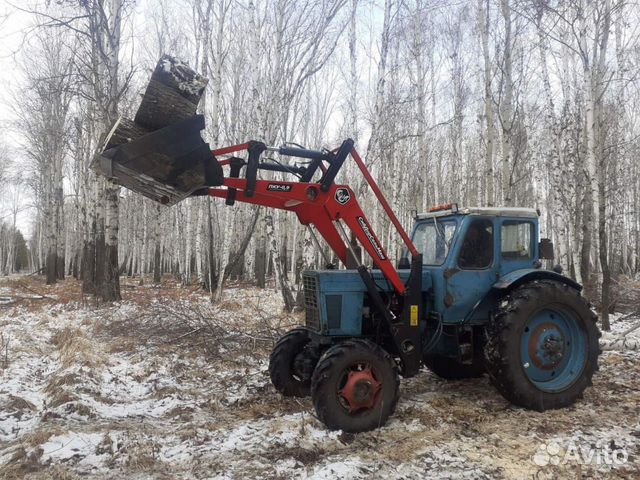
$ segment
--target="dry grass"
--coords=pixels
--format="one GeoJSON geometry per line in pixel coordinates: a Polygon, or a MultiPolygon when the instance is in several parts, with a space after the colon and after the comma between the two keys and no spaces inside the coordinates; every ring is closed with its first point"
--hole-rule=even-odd
{"type": "Polygon", "coordinates": [[[66,408],[64,409],[67,414],[73,413],[84,417],[91,418],[95,418],[96,414],[90,407],[84,404],[78,402],[68,403],[66,408]]]}
{"type": "MultiPolygon", "coordinates": [[[[25,478],[26,475],[40,470],[44,467],[39,461],[42,454],[42,449],[36,449],[28,453],[24,447],[22,446],[16,448],[8,462],[0,470],[0,479],[7,480],[16,480],[25,478]]],[[[50,476],[49,478],[54,478],[50,476]]]]}
{"type": "Polygon", "coordinates": [[[9,400],[3,405],[3,410],[7,412],[20,412],[33,411],[37,410],[35,405],[29,401],[19,396],[9,395],[9,400]]]}
{"type": "Polygon", "coordinates": [[[109,343],[105,350],[105,353],[110,354],[127,353],[131,353],[135,352],[139,348],[143,347],[146,342],[142,339],[138,337],[126,336],[121,336],[109,343]]]}
{"type": "Polygon", "coordinates": [[[220,308],[225,310],[227,311],[234,312],[242,310],[244,307],[244,305],[238,301],[234,299],[228,299],[222,301],[218,304],[220,308]]]}
{"type": "Polygon", "coordinates": [[[173,408],[163,415],[168,418],[173,418],[178,419],[185,422],[188,422],[192,420],[195,409],[190,406],[179,406],[173,408]]]}
{"type": "Polygon", "coordinates": [[[74,342],[75,338],[79,336],[84,336],[84,333],[80,329],[76,328],[69,327],[65,327],[65,328],[56,332],[51,338],[51,343],[57,348],[61,350],[65,348],[74,342]]]}
{"type": "Polygon", "coordinates": [[[28,311],[38,311],[47,305],[60,304],[64,305],[68,308],[75,308],[75,304],[82,301],[81,286],[80,282],[74,279],[68,279],[57,283],[53,285],[46,285],[44,276],[23,276],[18,278],[14,277],[2,280],[0,286],[5,286],[11,289],[15,293],[11,296],[16,300],[15,304],[24,308],[28,311]]]}
{"type": "Polygon", "coordinates": [[[60,351],[60,360],[64,368],[74,365],[81,365],[93,368],[106,363],[107,359],[106,355],[98,350],[98,344],[92,341],[88,338],[83,330],[73,327],[65,327],[54,334],[51,338],[51,343],[60,351]]]}
{"type": "Polygon", "coordinates": [[[67,467],[60,464],[56,464],[29,477],[30,480],[77,480],[83,478],[72,471],[67,467]]]}
{"type": "Polygon", "coordinates": [[[402,382],[402,399],[389,426],[374,432],[334,436],[315,442],[315,431],[324,428],[313,416],[311,400],[284,398],[274,392],[260,359],[266,358],[278,333],[300,319],[277,312],[271,297],[255,290],[237,290],[213,307],[198,289],[180,287],[170,278],[159,288],[137,286],[137,279],[122,279],[124,304],[102,305],[67,316],[69,310],[81,307],[78,283],[71,279],[49,287],[36,278],[27,284],[47,295],[56,295],[70,303],[50,309],[48,300],[32,300],[30,308],[43,308],[43,320],[36,333],[20,340],[31,348],[31,355],[49,355],[55,368],[59,358],[63,368],[43,379],[49,403],[43,413],[18,399],[11,405],[43,420],[31,433],[22,435],[16,442],[13,462],[1,470],[0,478],[75,478],[70,470],[89,474],[85,464],[55,458],[45,466],[36,449],[54,436],[69,432],[98,433],[97,464],[110,469],[104,478],[171,478],[175,475],[206,477],[230,472],[245,477],[275,478],[275,464],[291,458],[307,466],[356,456],[369,465],[382,465],[389,471],[402,463],[419,464],[431,450],[453,452],[488,475],[518,478],[531,477],[530,461],[536,438],[571,431],[579,424],[586,430],[635,420],[640,394],[631,390],[640,372],[640,367],[612,351],[602,360],[603,371],[596,379],[596,387],[587,391],[585,403],[595,409],[551,411],[543,416],[510,407],[485,380],[448,383],[426,374],[402,382]],[[303,420],[295,425],[301,441],[266,441],[260,455],[239,445],[236,453],[208,451],[208,444],[225,440],[231,431],[248,424],[257,426],[256,434],[277,439],[281,428],[290,428],[292,419],[279,419],[290,414],[303,420]],[[156,402],[170,410],[157,409],[158,417],[100,417],[93,421],[77,421],[75,414],[91,417],[95,413],[81,401],[89,395],[98,401],[126,408],[127,404],[172,397],[170,402],[156,402]],[[183,448],[194,456],[194,462],[163,461],[159,445],[183,448]],[[130,363],[123,381],[131,384],[131,391],[101,373],[106,365],[117,366],[130,363]],[[98,367],[77,369],[78,365],[98,367]]]}
{"type": "Polygon", "coordinates": [[[49,394],[54,395],[66,386],[69,386],[81,383],[81,379],[78,374],[72,373],[68,373],[63,375],[54,375],[49,381],[45,388],[45,392],[49,394]]]}
{"type": "Polygon", "coordinates": [[[183,442],[198,438],[199,433],[197,428],[193,426],[189,425],[184,428],[178,429],[175,433],[182,443],[183,442]]]}
{"type": "Polygon", "coordinates": [[[78,396],[72,393],[65,390],[59,390],[53,394],[50,399],[48,403],[48,408],[56,408],[62,405],[79,400],[78,396]]]}
{"type": "MultiPolygon", "coordinates": [[[[41,295],[40,299],[24,300],[28,311],[42,310],[56,304],[56,308],[41,321],[51,325],[50,318],[67,310],[85,306],[95,309],[95,317],[86,317],[75,327],[61,329],[52,336],[51,342],[60,353],[60,359],[64,367],[77,364],[94,367],[104,363],[110,354],[131,353],[152,347],[171,352],[179,351],[180,355],[199,356],[203,353],[224,363],[221,368],[238,365],[236,351],[255,357],[265,358],[279,334],[293,324],[301,323],[299,316],[264,310],[259,295],[239,290],[214,306],[207,302],[207,294],[197,286],[182,287],[174,277],[166,276],[159,287],[138,285],[138,279],[121,278],[123,301],[142,307],[142,313],[132,315],[128,318],[114,318],[112,304],[94,304],[94,300],[81,294],[81,282],[70,277],[53,285],[45,285],[43,277],[32,276],[5,280],[4,284],[17,291],[23,291],[34,297],[41,295]],[[248,306],[255,305],[255,313],[241,316],[236,313],[248,306]],[[103,351],[96,351],[97,342],[91,340],[99,338],[103,351]]],[[[242,286],[229,283],[228,288],[242,286]]]]}
{"type": "Polygon", "coordinates": [[[22,437],[23,444],[28,445],[34,447],[41,445],[47,442],[51,437],[65,433],[61,427],[57,426],[47,426],[33,431],[26,434],[22,437]]]}
{"type": "Polygon", "coordinates": [[[164,387],[157,388],[153,394],[152,397],[153,398],[161,399],[162,398],[168,397],[175,394],[180,393],[180,389],[174,386],[162,386],[164,387]]]}
{"type": "MultiPolygon", "coordinates": [[[[62,376],[54,376],[49,382],[45,388],[45,392],[49,394],[49,401],[47,407],[49,409],[54,409],[66,404],[65,411],[66,414],[74,413],[78,415],[92,418],[96,415],[90,407],[80,402],[80,397],[68,389],[82,382],[81,378],[77,374],[70,373],[62,376]]],[[[54,418],[51,412],[47,412],[54,418]]],[[[105,399],[106,403],[108,403],[108,399],[105,399]]],[[[81,390],[75,389],[79,392],[81,390]]]]}
{"type": "Polygon", "coordinates": [[[234,405],[234,408],[230,410],[228,406],[220,405],[214,405],[223,412],[232,414],[234,419],[247,420],[273,417],[275,413],[287,415],[311,410],[312,406],[310,399],[306,398],[303,399],[282,397],[276,394],[270,394],[266,395],[258,395],[246,398],[234,405]]]}
{"type": "Polygon", "coordinates": [[[314,464],[325,457],[326,451],[320,448],[312,450],[299,447],[294,447],[290,448],[277,448],[270,450],[264,454],[262,456],[275,463],[291,458],[302,463],[304,466],[309,466],[314,464]]]}

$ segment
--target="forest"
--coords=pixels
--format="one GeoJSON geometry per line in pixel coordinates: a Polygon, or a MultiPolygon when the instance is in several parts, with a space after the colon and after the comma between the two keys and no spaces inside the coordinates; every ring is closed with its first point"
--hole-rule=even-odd
{"type": "MultiPolygon", "coordinates": [[[[332,150],[350,137],[404,228],[410,231],[416,214],[445,202],[465,207],[524,207],[538,210],[541,237],[553,240],[556,258],[544,262],[584,286],[583,294],[596,310],[601,331],[625,332],[640,313],[640,5],[634,0],[242,0],[39,0],[31,2],[0,1],[0,83],[0,281],[0,303],[46,304],[56,318],[66,307],[57,305],[93,306],[120,326],[152,340],[151,327],[174,339],[201,334],[212,342],[205,351],[216,358],[248,341],[259,351],[302,309],[304,288],[302,272],[340,263],[331,248],[316,242],[313,231],[285,212],[239,203],[232,207],[207,195],[188,198],[173,206],[163,206],[99,175],[92,166],[115,122],[134,117],[152,72],[163,54],[178,58],[209,80],[197,108],[207,124],[202,138],[213,148],[257,140],[271,146],[292,145],[332,150]],[[229,344],[217,343],[226,327],[206,316],[235,313],[258,316],[249,334],[234,322],[229,344]],[[124,312],[131,301],[144,303],[144,326],[131,326],[124,312]],[[184,306],[193,297],[198,306],[184,306]]],[[[374,449],[372,437],[342,437],[322,436],[294,403],[286,403],[286,429],[301,428],[303,441],[292,458],[305,465],[314,449],[345,457],[314,472],[317,478],[364,478],[375,470],[371,463],[346,460],[349,448],[374,449]]],[[[346,162],[335,183],[350,185],[392,260],[400,259],[405,247],[355,163],[346,162]]],[[[74,335],[92,340],[80,325],[89,313],[76,310],[53,345],[34,337],[33,344],[58,349],[64,359],[95,368],[87,342],[84,360],[66,348],[74,335]]],[[[485,478],[532,474],[530,470],[513,470],[514,456],[491,468],[440,458],[434,461],[452,475],[485,478]]],[[[225,455],[236,475],[246,471],[229,452],[260,447],[241,428],[225,455]]],[[[219,402],[242,406],[263,391],[251,381],[219,402]]],[[[160,457],[152,445],[136,440],[143,463],[123,466],[127,472],[141,471],[160,457]]],[[[619,410],[603,410],[609,426],[638,406],[637,393],[619,410]]],[[[25,446],[22,458],[10,449],[11,462],[21,462],[16,479],[44,457],[33,460],[25,446]]],[[[89,434],[81,442],[113,446],[127,439],[89,434]]],[[[265,367],[238,354],[239,369],[263,375],[265,367]]],[[[0,356],[6,370],[17,334],[12,342],[0,337],[0,356]]],[[[249,476],[290,476],[294,470],[273,471],[259,465],[249,476]]],[[[484,413],[456,399],[460,417],[472,411],[476,423],[484,413]]],[[[381,448],[390,451],[405,425],[395,426],[381,448]]],[[[621,353],[617,364],[638,371],[637,358],[621,353]]],[[[381,471],[408,460],[389,452],[381,471]]],[[[190,416],[201,408],[202,392],[187,401],[190,416]]],[[[418,382],[407,387],[430,399],[434,393],[418,382]]],[[[262,179],[285,180],[281,172],[260,172],[262,179]]],[[[504,432],[523,419],[510,412],[504,432]]],[[[96,330],[98,336],[115,334],[111,323],[96,330]]],[[[589,411],[597,411],[605,400],[590,398],[589,411]]],[[[556,417],[565,427],[576,419],[564,413],[556,417]]],[[[408,468],[394,473],[411,477],[423,470],[408,468]]],[[[473,383],[474,398],[480,403],[483,386],[473,383]]],[[[153,361],[140,357],[138,367],[151,370],[153,361]]],[[[291,439],[278,436],[282,448],[293,450],[291,439]]],[[[404,419],[419,406],[403,405],[404,419]]],[[[616,378],[625,388],[638,379],[616,378]]],[[[40,411],[32,398],[24,411],[40,411]]],[[[163,353],[168,344],[148,340],[163,353]]],[[[612,396],[622,387],[603,387],[612,396]]],[[[94,415],[108,415],[90,403],[94,415]]],[[[44,453],[57,462],[53,447],[44,453]]],[[[450,428],[461,435],[461,423],[450,428]]]]}

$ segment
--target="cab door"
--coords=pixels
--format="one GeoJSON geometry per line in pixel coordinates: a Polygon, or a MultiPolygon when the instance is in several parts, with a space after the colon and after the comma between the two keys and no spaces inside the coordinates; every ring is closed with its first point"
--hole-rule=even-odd
{"type": "Polygon", "coordinates": [[[537,241],[537,231],[535,222],[530,219],[521,218],[519,219],[500,219],[500,223],[497,243],[499,247],[498,252],[499,256],[499,275],[500,277],[514,270],[534,268],[538,259],[535,255],[537,249],[534,248],[537,241]]]}
{"type": "Polygon", "coordinates": [[[443,275],[446,288],[443,300],[443,322],[448,323],[457,323],[462,322],[491,289],[496,280],[498,267],[496,241],[496,222],[495,218],[475,216],[465,216],[456,244],[443,275]]]}

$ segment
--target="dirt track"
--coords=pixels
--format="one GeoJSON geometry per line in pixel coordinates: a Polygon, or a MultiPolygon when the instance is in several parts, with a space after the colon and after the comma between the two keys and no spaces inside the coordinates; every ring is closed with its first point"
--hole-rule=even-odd
{"type": "MultiPolygon", "coordinates": [[[[636,352],[609,351],[601,356],[601,369],[584,400],[569,409],[540,413],[514,408],[495,392],[486,379],[446,382],[427,372],[402,382],[399,408],[388,424],[377,431],[355,435],[327,431],[314,417],[310,401],[285,399],[276,394],[268,379],[266,360],[273,336],[300,320],[280,314],[279,298],[269,290],[229,288],[222,304],[212,308],[205,297],[193,288],[123,286],[124,301],[108,308],[84,301],[74,280],[46,288],[39,279],[15,278],[0,283],[0,327],[4,346],[0,354],[0,476],[6,478],[73,478],[90,474],[100,478],[370,478],[374,475],[391,478],[522,478],[631,477],[640,475],[640,355],[636,352]]],[[[623,331],[629,323],[614,322],[614,330],[623,331]]]]}

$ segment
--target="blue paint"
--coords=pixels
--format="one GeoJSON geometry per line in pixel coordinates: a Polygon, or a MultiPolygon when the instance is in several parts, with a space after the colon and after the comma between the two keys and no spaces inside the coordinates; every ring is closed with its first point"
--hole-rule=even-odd
{"type": "MultiPolygon", "coordinates": [[[[455,242],[443,267],[442,278],[444,285],[442,297],[436,296],[436,309],[442,313],[444,323],[453,324],[464,322],[476,305],[481,305],[498,279],[509,272],[525,268],[531,269],[538,260],[537,243],[537,219],[529,219],[474,215],[461,216],[459,229],[455,242]],[[460,266],[460,255],[465,237],[472,223],[480,220],[491,223],[493,230],[492,261],[488,267],[480,269],[466,269],[460,266]],[[529,249],[533,255],[525,259],[503,257],[501,250],[503,225],[514,221],[530,223],[531,232],[529,249]],[[453,274],[446,278],[447,271],[453,274]],[[449,302],[445,303],[448,295],[449,302]]],[[[482,314],[486,320],[488,311],[485,307],[484,311],[476,311],[474,320],[478,320],[478,314],[482,314]]]]}
{"type": "Polygon", "coordinates": [[[330,336],[361,336],[362,328],[363,306],[365,287],[357,271],[349,270],[323,270],[321,271],[306,271],[303,275],[316,278],[317,284],[316,297],[320,318],[320,332],[330,336]],[[336,297],[340,298],[340,318],[336,327],[335,319],[329,317],[329,313],[332,313],[332,307],[336,305],[336,297]]]}
{"type": "Polygon", "coordinates": [[[535,314],[523,328],[521,336],[520,349],[520,354],[523,370],[531,382],[539,389],[551,393],[565,390],[569,387],[579,378],[586,363],[587,355],[587,337],[575,317],[570,311],[554,307],[544,309],[535,314]]]}

